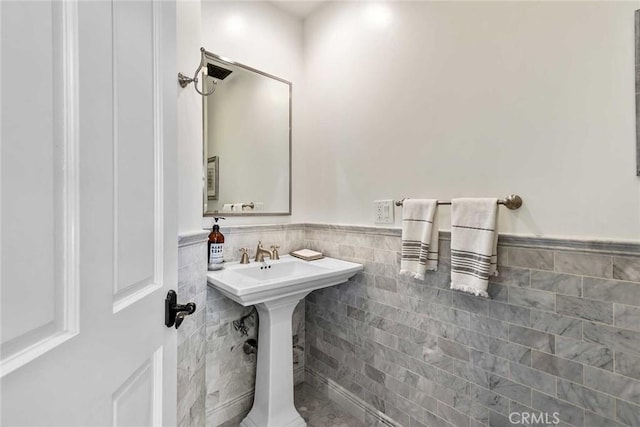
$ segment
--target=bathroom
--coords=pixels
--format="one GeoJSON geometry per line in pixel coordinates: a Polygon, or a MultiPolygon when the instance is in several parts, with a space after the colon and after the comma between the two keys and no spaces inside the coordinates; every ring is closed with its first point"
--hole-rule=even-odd
{"type": "MultiPolygon", "coordinates": [[[[241,259],[240,248],[247,248],[252,267],[258,244],[279,246],[280,257],[304,247],[364,267],[350,281],[308,293],[292,312],[291,371],[297,410],[309,426],[480,426],[555,425],[581,427],[640,426],[640,186],[637,162],[637,2],[403,1],[184,1],[88,2],[0,2],[2,74],[1,252],[2,256],[0,425],[5,426],[238,426],[254,405],[260,322],[254,313],[245,318],[246,336],[233,325],[252,310],[233,301],[207,280],[207,240],[217,216],[224,239],[224,271],[241,259]],[[262,159],[229,169],[228,155],[218,158],[221,203],[264,203],[264,211],[205,213],[203,137],[209,132],[203,108],[217,95],[201,96],[211,83],[204,79],[180,87],[178,72],[192,78],[201,61],[201,47],[218,57],[290,83],[290,125],[281,166],[288,197],[274,209],[267,200],[223,195],[228,182],[259,183],[274,162],[262,159]],[[451,206],[438,206],[439,268],[421,280],[399,275],[403,208],[394,203],[407,199],[503,198],[517,193],[524,203],[517,209],[498,208],[498,275],[490,279],[487,298],[451,290],[451,206]],[[165,327],[165,298],[169,289],[177,291],[177,304],[195,303],[195,311],[165,327]],[[389,224],[377,223],[375,201],[388,201],[389,224]],[[257,339],[257,353],[244,354],[246,340],[257,339]]],[[[228,78],[216,83],[220,96],[228,78]]]]}

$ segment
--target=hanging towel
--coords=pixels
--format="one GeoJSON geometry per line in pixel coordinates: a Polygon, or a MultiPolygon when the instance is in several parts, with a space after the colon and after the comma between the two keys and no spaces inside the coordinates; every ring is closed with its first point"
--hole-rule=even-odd
{"type": "Polygon", "coordinates": [[[488,297],[487,290],[490,275],[497,275],[497,219],[498,211],[497,198],[461,198],[452,200],[451,219],[451,289],[459,290],[479,296],[488,297]]]}
{"type": "Polygon", "coordinates": [[[407,199],[403,201],[402,218],[402,242],[400,274],[409,275],[417,279],[424,280],[426,270],[436,270],[438,259],[438,243],[437,208],[437,199],[407,199]]]}
{"type": "Polygon", "coordinates": [[[232,206],[234,205],[230,204],[224,204],[223,207],[223,211],[232,211],[232,206]]]}
{"type": "Polygon", "coordinates": [[[232,211],[242,211],[243,209],[242,207],[243,203],[235,203],[233,204],[232,205],[232,211]]]}

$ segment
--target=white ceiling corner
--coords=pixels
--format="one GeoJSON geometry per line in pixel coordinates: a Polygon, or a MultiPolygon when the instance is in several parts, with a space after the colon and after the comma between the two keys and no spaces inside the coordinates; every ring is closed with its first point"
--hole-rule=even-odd
{"type": "Polygon", "coordinates": [[[300,19],[304,19],[317,9],[320,5],[324,4],[328,0],[271,0],[270,3],[289,14],[300,19]]]}

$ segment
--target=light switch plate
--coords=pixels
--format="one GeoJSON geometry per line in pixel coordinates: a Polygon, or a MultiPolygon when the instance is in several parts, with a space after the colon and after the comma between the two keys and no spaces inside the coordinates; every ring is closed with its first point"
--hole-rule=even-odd
{"type": "Polygon", "coordinates": [[[373,202],[374,208],[374,220],[375,224],[394,224],[395,220],[394,217],[394,213],[393,200],[376,200],[373,202]]]}

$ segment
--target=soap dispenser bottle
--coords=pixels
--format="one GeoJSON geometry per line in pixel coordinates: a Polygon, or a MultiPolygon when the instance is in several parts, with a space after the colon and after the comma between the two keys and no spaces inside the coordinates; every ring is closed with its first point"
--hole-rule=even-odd
{"type": "Polygon", "coordinates": [[[220,219],[226,219],[224,218],[214,218],[215,222],[212,229],[211,233],[209,234],[208,245],[208,270],[220,270],[223,266],[223,257],[224,235],[220,232],[220,228],[217,222],[220,219]]]}

